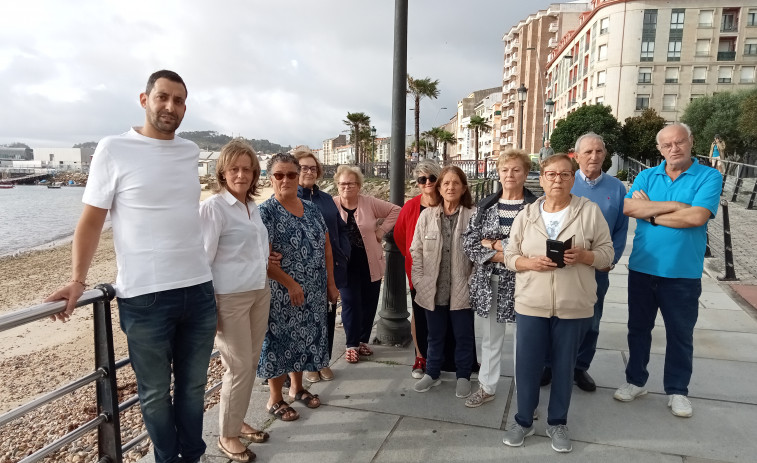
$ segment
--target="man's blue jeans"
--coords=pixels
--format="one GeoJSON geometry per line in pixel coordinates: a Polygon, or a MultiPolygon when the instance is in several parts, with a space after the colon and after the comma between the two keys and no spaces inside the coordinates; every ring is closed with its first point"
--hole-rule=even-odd
{"type": "Polygon", "coordinates": [[[147,294],[129,298],[118,298],[118,302],[121,328],[126,334],[132,366],[136,375],[141,408],[146,428],[154,446],[155,463],[173,463],[181,461],[195,462],[204,454],[206,446],[202,438],[202,431],[205,387],[207,382],[207,372],[216,329],[216,310],[213,284],[209,281],[199,285],[147,294]],[[174,376],[174,391],[172,400],[170,388],[172,371],[174,376]]]}
{"type": "Polygon", "coordinates": [[[701,293],[701,279],[677,278],[665,278],[629,270],[628,285],[628,305],[629,309],[628,332],[629,357],[626,371],[626,381],[637,386],[645,386],[649,376],[647,366],[649,361],[653,330],[658,308],[664,320],[666,333],[666,350],[664,370],[664,388],[667,395],[674,394],[688,395],[688,389],[693,367],[693,332],[698,316],[698,304],[701,293]]]}
{"type": "Polygon", "coordinates": [[[595,277],[597,285],[597,300],[594,306],[594,315],[590,326],[579,348],[576,369],[585,371],[589,369],[595,354],[599,332],[600,324],[603,313],[603,305],[605,297],[609,287],[609,272],[595,270],[595,277]]]}

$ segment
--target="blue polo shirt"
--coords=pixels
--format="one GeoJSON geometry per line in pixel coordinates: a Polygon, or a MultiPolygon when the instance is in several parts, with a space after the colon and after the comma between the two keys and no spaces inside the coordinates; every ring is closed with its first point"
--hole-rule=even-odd
{"type": "MultiPolygon", "coordinates": [[[[657,276],[671,278],[701,278],[705,253],[707,224],[698,227],[684,228],[671,228],[660,225],[654,226],[644,220],[638,220],[631,254],[629,260],[629,268],[635,271],[657,276]]],[[[630,190],[625,197],[631,199],[633,191],[642,190],[654,201],[676,201],[708,209],[711,213],[710,218],[714,218],[717,213],[722,185],[722,176],[716,169],[699,164],[697,160],[693,158],[693,164],[674,181],[665,172],[666,162],[662,162],[659,166],[642,171],[636,178],[630,190]]]]}

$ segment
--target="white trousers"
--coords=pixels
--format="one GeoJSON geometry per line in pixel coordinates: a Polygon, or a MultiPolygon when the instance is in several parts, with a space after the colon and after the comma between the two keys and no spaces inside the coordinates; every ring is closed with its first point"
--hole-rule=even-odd
{"type": "MultiPolygon", "coordinates": [[[[497,323],[497,306],[499,283],[499,276],[493,274],[490,281],[492,292],[492,302],[488,318],[476,317],[477,321],[481,327],[482,335],[481,360],[481,365],[478,377],[480,387],[488,394],[494,395],[501,373],[502,356],[504,348],[507,323],[497,323]]],[[[515,331],[513,331],[513,362],[515,368],[515,344],[516,340],[515,331]]],[[[515,330],[515,324],[511,325],[515,330]]]]}

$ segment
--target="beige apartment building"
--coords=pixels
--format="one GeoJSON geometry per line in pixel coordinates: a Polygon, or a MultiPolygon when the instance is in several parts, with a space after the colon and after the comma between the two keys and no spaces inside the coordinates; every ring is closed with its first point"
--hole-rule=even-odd
{"type": "Polygon", "coordinates": [[[552,130],[557,122],[581,106],[600,103],[610,106],[614,115],[622,123],[627,117],[639,115],[645,108],[653,108],[669,122],[678,121],[689,102],[695,98],[720,92],[754,88],[757,62],[757,0],[595,0],[590,3],[590,10],[581,15],[578,27],[563,36],[549,55],[546,70],[547,85],[543,96],[555,102],[550,124],[552,130]]]}
{"type": "Polygon", "coordinates": [[[502,38],[505,46],[501,114],[500,124],[495,128],[495,136],[498,140],[501,149],[517,148],[522,134],[522,148],[531,153],[538,152],[542,146],[545,126],[542,122],[545,115],[544,108],[545,94],[548,86],[544,73],[550,54],[558,44],[561,37],[573,31],[579,25],[579,17],[591,8],[588,2],[554,3],[548,8],[528,16],[510,29],[502,38]],[[525,88],[525,99],[520,102],[518,88],[525,88]],[[522,106],[523,112],[522,124],[520,114],[522,106]]]}

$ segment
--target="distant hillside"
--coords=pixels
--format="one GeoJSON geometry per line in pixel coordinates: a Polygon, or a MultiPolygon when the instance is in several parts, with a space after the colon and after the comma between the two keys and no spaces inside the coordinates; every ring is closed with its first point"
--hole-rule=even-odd
{"type": "MultiPolygon", "coordinates": [[[[217,151],[225,144],[231,140],[231,136],[212,131],[193,131],[189,132],[181,132],[176,135],[195,142],[202,150],[217,151]]],[[[258,154],[267,154],[290,151],[291,146],[283,146],[266,140],[244,139],[251,144],[258,154]]]]}

